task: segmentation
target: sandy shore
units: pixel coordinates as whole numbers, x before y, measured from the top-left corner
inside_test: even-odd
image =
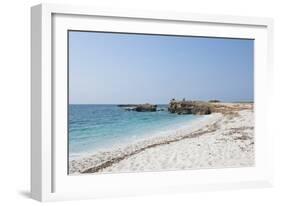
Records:
[[[225,103],[223,104],[214,104],[218,107],[217,112],[210,115],[206,115],[199,119],[174,131],[157,135],[146,140],[142,141],[120,148],[109,151],[99,152],[95,154],[69,161],[69,173],[72,174],[110,172],[130,172],[153,171],[170,170],[187,169],[210,168],[254,166],[254,117],[252,104],[243,104]]]

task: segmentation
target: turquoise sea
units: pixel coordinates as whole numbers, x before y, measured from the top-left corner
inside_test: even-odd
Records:
[[[191,121],[200,117],[193,115],[182,115],[172,114],[167,111],[167,105],[158,105],[157,110],[164,109],[164,111],[148,112],[143,112],[127,111],[123,108],[116,105],[73,105],[69,105],[69,157],[75,157],[86,153],[91,154],[101,150],[105,150],[110,149],[121,144],[128,144],[144,138],[148,138],[152,133],[163,132],[175,129]]]

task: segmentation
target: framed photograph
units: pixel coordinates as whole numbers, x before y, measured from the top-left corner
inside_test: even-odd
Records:
[[[272,76],[272,20],[267,18],[202,15],[183,13],[157,12],[118,10],[47,4],[42,4],[31,8],[32,72],[32,110],[31,193],[33,198],[42,201],[120,196],[159,193],[165,193],[258,187],[268,187],[272,185],[272,135],[268,127]]]

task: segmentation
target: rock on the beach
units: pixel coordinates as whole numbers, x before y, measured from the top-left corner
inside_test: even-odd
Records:
[[[191,114],[204,115],[211,114],[212,112],[212,106],[210,103],[198,101],[187,101],[185,100],[181,101],[177,101],[173,99],[174,100],[171,100],[168,107],[168,111],[172,113],[181,114]]]

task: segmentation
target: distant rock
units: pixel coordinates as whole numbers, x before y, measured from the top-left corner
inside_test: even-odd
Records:
[[[125,110],[128,111],[146,112],[153,112],[157,111],[157,105],[152,105],[154,104],[145,103],[147,104],[133,104],[135,105],[131,104],[117,105],[119,107],[125,107]]]
[[[139,112],[155,112],[157,109],[157,105],[154,105],[146,103],[147,104],[140,104],[136,106],[133,110]]]
[[[116,106],[121,107],[126,107],[130,108],[131,107],[135,107],[139,105],[137,104],[120,104]]]
[[[209,100],[210,103],[219,103],[221,101],[219,100],[213,99],[215,100]]]
[[[213,108],[211,104],[207,102],[197,101],[185,101],[185,99],[181,101],[177,101],[173,99],[174,100],[171,100],[168,107],[168,111],[172,113],[181,114],[190,114],[203,115],[207,115],[212,113],[212,108]]]

